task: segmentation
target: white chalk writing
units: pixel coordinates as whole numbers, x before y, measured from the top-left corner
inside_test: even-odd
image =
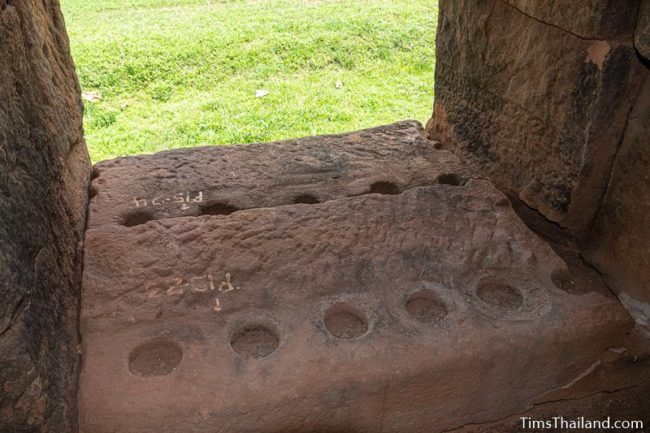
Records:
[[[146,285],[146,290],[148,298],[159,298],[166,294],[167,297],[180,296],[187,292],[193,292],[202,293],[206,292],[219,293],[225,293],[240,290],[240,287],[232,285],[231,274],[227,271],[223,280],[215,286],[214,277],[210,272],[202,275],[186,278],[179,276],[171,277],[164,282],[157,282]],[[213,301],[213,310],[216,312],[221,311],[222,307],[220,300],[217,296]]]
[[[176,205],[183,211],[191,208],[187,205],[190,203],[199,203],[203,202],[203,191],[199,191],[195,193],[191,192],[182,192],[174,194],[171,196],[160,196],[149,198],[133,197],[133,203],[136,208],[151,206],[160,206],[169,204]]]

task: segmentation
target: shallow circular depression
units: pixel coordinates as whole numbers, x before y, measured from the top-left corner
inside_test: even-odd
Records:
[[[90,185],[89,190],[89,199],[91,199],[91,200],[98,194],[98,190],[97,189],[94,185]]]
[[[435,293],[428,291],[420,291],[409,296],[406,301],[405,308],[411,317],[422,323],[436,323],[441,321],[447,316],[448,312],[447,308],[444,303],[438,297]]]
[[[397,185],[391,182],[385,181],[378,181],[370,185],[369,192],[374,193],[390,195],[396,195],[400,193],[399,189]]]
[[[368,330],[368,322],[363,313],[357,308],[351,305],[344,303],[339,303],[330,307],[325,313],[323,321],[325,326],[329,333],[338,338],[345,339],[351,339],[359,337],[365,334]]]
[[[200,215],[229,215],[240,210],[240,209],[228,203],[222,202],[211,202],[200,208]]]
[[[557,288],[565,292],[570,293],[576,293],[577,289],[575,280],[571,273],[568,269],[556,269],[551,275],[552,281]]]
[[[134,374],[138,376],[145,377],[162,376],[170,374],[181,362],[183,355],[183,351],[178,344],[170,340],[161,338],[158,338],[144,343],[134,349],[129,356],[129,370]]]
[[[308,194],[302,194],[295,197],[293,203],[296,204],[316,204],[320,203],[319,199],[316,197],[312,195]]]
[[[253,359],[266,357],[276,351],[279,346],[280,341],[278,333],[266,326],[259,324],[248,324],[237,329],[233,334],[231,338],[230,344],[233,351],[244,358],[248,359],[253,358]]]
[[[142,210],[137,210],[129,213],[122,221],[122,225],[126,227],[132,227],[144,224],[154,219],[154,216],[150,212]]]
[[[437,180],[439,184],[451,185],[452,186],[462,186],[467,182],[461,176],[455,173],[445,173],[438,176]]]
[[[476,293],[479,299],[491,306],[507,310],[513,310],[520,307],[523,303],[524,299],[523,295],[520,290],[502,281],[496,280],[487,280],[479,283]]]

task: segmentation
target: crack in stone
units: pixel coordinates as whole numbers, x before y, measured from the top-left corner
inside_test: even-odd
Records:
[[[553,400],[548,400],[530,404],[522,411],[514,413],[497,418],[479,422],[472,422],[438,432],[441,433],[449,433],[471,426],[477,426],[505,421],[507,419],[515,416],[524,414],[534,408],[559,402],[578,401],[586,399],[601,394],[612,394],[618,392],[625,391],[645,384],[650,381],[643,381],[636,384],[611,390],[602,390],[578,397],[572,397]]]
[[[571,35],[579,39],[587,41],[600,41],[604,39],[598,38],[589,38],[578,34],[552,23],[544,21],[525,12],[513,5],[508,3],[504,0],[497,0],[500,1],[508,7],[513,9],[517,11],[523,15],[541,24],[550,26],[559,30],[563,32]]]
[[[23,295],[12,311],[11,318],[9,322],[5,328],[0,333],[0,337],[4,336],[15,324],[18,320],[18,319],[30,305],[32,301],[27,301],[27,295]]]

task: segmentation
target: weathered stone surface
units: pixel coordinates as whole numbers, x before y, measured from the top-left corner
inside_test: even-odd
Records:
[[[621,1],[617,0],[519,0],[503,0],[507,3],[530,17],[549,25],[555,26],[565,31],[585,39],[612,39],[623,36],[630,35],[635,23],[640,1],[636,0]]]
[[[9,2],[2,0],[0,6],[0,158],[0,432],[43,432],[64,433],[77,431],[76,394],[78,361],[77,344],[77,328],[82,230],[84,225],[90,169],[82,132],[80,94],[58,1],[25,0]]]
[[[614,156],[622,137],[628,115],[647,70],[639,60],[629,38],[621,40],[585,40],[554,26],[530,17],[500,0],[467,3],[443,0],[440,7],[437,47],[434,115],[427,128],[430,135],[490,176],[502,190],[511,191],[526,203],[581,238],[588,232],[605,191]],[[586,2],[575,2],[580,9]],[[525,2],[532,5],[540,2]]]
[[[95,165],[89,216],[89,228],[104,224],[133,224],[152,219],[205,214],[223,214],[242,209],[274,206],[286,204],[324,202],[333,198],[358,195],[373,191],[396,193],[412,187],[443,183],[465,183],[472,174],[449,152],[439,152],[432,142],[423,138],[421,125],[415,121],[404,121],[392,125],[340,135],[310,137],[276,143],[225,147],[208,147],[162,152],[153,156],[120,158]]]
[[[642,432],[639,427],[613,428],[615,421],[642,421],[645,430],[650,423],[650,407],[646,405],[640,405],[639,402],[647,402],[650,397],[650,382],[641,385],[609,392],[598,393],[568,402],[564,400],[536,405],[524,413],[496,421],[477,425],[468,425],[453,431],[453,433],[482,433],[536,431],[551,431],[559,433],[573,433],[580,429],[567,423],[574,422],[579,424],[581,420],[594,421],[606,421],[609,416],[612,428],[587,428],[581,429],[594,433],[608,433],[614,431],[625,431]],[[552,422],[550,428],[543,427],[535,429],[533,422]]]
[[[650,79],[647,79],[636,105],[631,113],[623,142],[617,156],[605,198],[601,207],[594,232],[588,243],[585,255],[605,276],[610,286],[617,291],[621,301],[635,317],[638,322],[650,331]]]
[[[93,203],[96,223],[87,230],[82,302],[83,368],[80,384],[80,420],[82,432],[311,432],[315,431],[394,432],[442,431],[518,413],[556,393],[565,391],[599,365],[612,347],[620,347],[634,322],[604,287],[563,284],[571,279],[562,260],[518,219],[505,196],[485,180],[467,176],[467,182],[432,182],[440,173],[465,175],[465,170],[453,154],[428,148],[402,124],[342,137],[320,137],[297,144],[257,145],[253,161],[248,147],[199,150],[200,158],[191,150],[123,160],[100,166],[95,201],[103,197],[132,199],[124,182],[143,199],[174,192],[174,175],[184,191],[219,193],[209,184],[224,185],[236,178],[243,186],[255,183],[264,194],[252,195],[248,186],[230,193],[227,201],[248,208],[225,215],[183,215],[170,208],[153,219],[126,227],[119,223],[125,215],[106,204]],[[213,152],[237,169],[234,175],[222,168],[207,181],[201,163]],[[165,181],[157,184],[147,174],[164,169],[173,154],[176,170],[191,164],[193,171],[159,172]],[[267,177],[245,167],[266,162],[266,155],[276,155],[268,169],[278,171]],[[323,204],[292,204],[297,193],[317,195]],[[389,188],[371,194],[370,183],[393,181],[399,191]],[[299,154],[303,164],[284,164],[294,152]],[[323,178],[324,160],[336,166]],[[412,173],[425,173],[427,164],[433,177],[426,179]],[[392,155],[402,155],[405,167],[399,167]],[[268,183],[279,176],[285,184]],[[114,216],[99,220],[104,210]],[[360,137],[357,145],[350,145],[351,137]]]
[[[634,40],[635,46],[638,51],[645,59],[650,60],[650,0],[642,0],[640,8],[637,22],[634,34]]]

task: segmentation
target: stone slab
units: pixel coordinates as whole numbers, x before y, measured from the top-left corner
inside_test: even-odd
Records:
[[[421,125],[415,121],[405,121],[394,124],[347,134],[311,137],[274,143],[239,146],[215,146],[162,152],[155,155],[125,158],[102,162],[95,166],[88,225],[92,228],[104,224],[135,224],[145,220],[193,215],[227,213],[242,209],[275,206],[297,202],[324,202],[334,198],[359,195],[373,190],[396,193],[412,187],[435,184],[439,182],[463,183],[473,175],[452,154],[437,150],[432,142],[423,138]]]
[[[420,432],[442,431],[518,413],[585,374],[610,347],[617,347],[634,323],[614,297],[597,288],[563,284],[571,278],[562,260],[518,219],[505,196],[485,180],[468,177],[467,181],[403,187],[395,194],[370,193],[366,178],[351,197],[344,193],[317,204],[282,204],[285,199],[266,198],[277,207],[254,207],[223,215],[176,216],[146,221],[130,227],[113,223],[96,224],[87,231],[82,303],[83,367],[80,382],[80,423],[82,432],[287,432],[291,431]],[[437,152],[441,159],[430,168],[444,174],[464,169],[450,153]],[[382,141],[373,139],[356,150],[381,157]],[[291,184],[268,191],[282,198],[305,192]],[[323,182],[310,193],[335,190]],[[409,155],[410,143],[394,152]],[[106,185],[119,183],[100,172]],[[140,159],[141,171],[147,172],[147,159]]]

